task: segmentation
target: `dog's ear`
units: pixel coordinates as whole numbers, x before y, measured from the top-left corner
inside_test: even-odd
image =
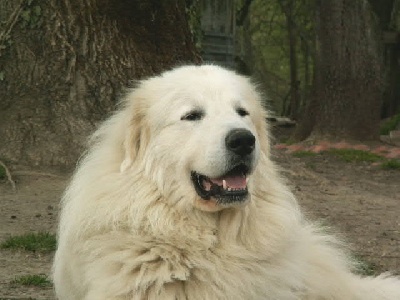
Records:
[[[120,166],[120,171],[123,172],[132,166],[133,162],[138,159],[139,156],[143,156],[145,148],[148,141],[147,126],[144,125],[145,119],[143,110],[137,107],[131,111],[131,116],[125,129],[126,131],[125,137],[123,142],[124,158]]]

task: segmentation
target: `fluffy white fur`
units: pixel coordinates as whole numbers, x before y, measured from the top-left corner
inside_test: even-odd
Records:
[[[391,300],[400,299],[400,282],[397,278],[384,275],[374,278],[362,278],[352,273],[353,268],[338,242],[304,219],[292,194],[284,184],[271,160],[265,113],[260,103],[260,96],[248,79],[216,66],[205,65],[181,67],[142,82],[127,95],[121,109],[105,122],[92,137],[88,151],[80,163],[63,198],[58,238],[59,243],[54,262],[53,276],[58,299],[110,300],[115,299],[202,299],[268,299],[287,300],[302,299],[373,300],[384,299]],[[224,138],[228,130],[239,127],[249,129],[256,137],[255,169],[249,179],[250,200],[242,205],[219,205],[213,201],[202,200],[196,195],[189,173],[194,169],[215,177],[225,167]],[[206,114],[199,122],[182,121],[180,117],[194,108],[202,108]],[[249,116],[241,117],[235,111],[235,105],[242,106],[249,111]]]

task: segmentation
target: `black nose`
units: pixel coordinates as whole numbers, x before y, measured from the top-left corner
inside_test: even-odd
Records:
[[[228,149],[238,155],[243,156],[250,154],[254,150],[255,146],[255,137],[249,130],[243,129],[234,129],[229,132],[226,137],[225,142],[227,149]]]

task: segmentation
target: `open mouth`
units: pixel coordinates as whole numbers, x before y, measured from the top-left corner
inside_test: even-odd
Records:
[[[199,196],[205,200],[208,200],[212,197],[216,199],[218,203],[224,203],[241,202],[247,199],[248,194],[248,190],[247,186],[249,169],[246,165],[242,164],[236,166],[224,175],[217,178],[211,178],[193,171],[192,170],[191,176],[195,189]]]

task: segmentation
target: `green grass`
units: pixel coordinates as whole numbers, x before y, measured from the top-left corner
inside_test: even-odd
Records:
[[[381,125],[380,132],[381,135],[388,135],[390,131],[395,130],[397,125],[400,123],[400,114],[396,114],[398,115],[395,115]]]
[[[47,287],[52,285],[51,281],[50,281],[46,275],[41,274],[39,275],[24,275],[16,277],[11,282],[12,285],[32,286],[39,287]]]
[[[326,152],[333,154],[343,160],[347,162],[378,162],[384,160],[385,158],[379,155],[369,152],[361,150],[349,149],[331,149]]]
[[[400,170],[400,162],[399,160],[391,159],[392,160],[388,160],[382,163],[381,166],[383,169],[390,170]]]
[[[334,155],[346,162],[380,162],[381,169],[390,170],[400,170],[400,160],[396,159],[387,159],[384,157],[377,154],[362,150],[350,149],[330,149],[324,152],[329,153]],[[291,153],[295,157],[301,158],[308,157],[314,157],[319,154],[309,151],[301,150]],[[312,169],[315,169],[315,165],[307,163],[307,166]]]
[[[308,157],[313,157],[317,155],[318,154],[310,151],[306,151],[302,150],[304,151],[299,151],[293,152],[293,154],[292,155],[299,158]]]
[[[290,138],[289,138],[281,143],[284,143],[282,144],[291,145],[296,143],[296,141],[294,139]]]
[[[37,251],[41,251],[45,252],[54,251],[56,248],[56,239],[55,235],[45,232],[40,232],[38,233],[28,233],[23,235],[15,236],[10,237],[0,244],[0,248],[5,249],[18,250]]]
[[[359,255],[355,255],[354,258],[356,265],[356,271],[359,275],[366,276],[373,276],[377,274],[377,266],[373,263],[367,261],[360,256]]]

